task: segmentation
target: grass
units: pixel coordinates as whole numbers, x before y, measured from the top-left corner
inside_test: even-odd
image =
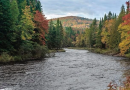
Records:
[[[125,57],[130,58],[130,53],[126,54],[125,53]]]
[[[119,53],[120,52],[116,49],[107,49],[95,48],[88,48],[89,51],[96,53],[108,55],[116,56],[120,56]]]
[[[89,50],[91,52],[102,54],[108,55],[119,56],[120,56],[118,49],[104,49],[98,48],[94,48],[80,47],[69,47],[67,48],[72,49],[85,50]],[[129,56],[130,58],[130,53]]]

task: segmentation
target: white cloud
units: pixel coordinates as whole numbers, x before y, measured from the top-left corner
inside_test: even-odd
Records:
[[[41,1],[43,8],[43,12],[47,18],[54,18],[68,16],[79,16],[89,18],[95,18],[95,17],[99,19],[101,17],[103,17],[105,12],[109,13],[108,12],[110,11],[118,14],[120,11],[121,5],[126,3],[125,2],[124,0],[113,0],[115,1],[111,0],[41,0]]]

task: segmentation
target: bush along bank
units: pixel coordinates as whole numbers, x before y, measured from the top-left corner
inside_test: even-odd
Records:
[[[15,55],[9,52],[3,52],[0,56],[0,63],[3,64],[14,62],[20,62],[24,61],[33,60],[45,58],[48,53],[49,55],[49,51],[47,47],[43,46],[41,46],[37,44],[38,45],[34,45],[33,48],[28,48],[26,47],[25,49],[25,47],[18,50],[15,54]]]

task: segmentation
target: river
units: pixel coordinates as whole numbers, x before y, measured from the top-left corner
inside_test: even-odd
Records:
[[[120,80],[123,80],[125,76],[130,74],[130,62],[121,57],[117,57],[104,55],[92,53],[86,50],[64,49],[67,51],[65,52],[59,52],[55,53],[55,57],[45,58],[44,60],[28,61],[23,63],[19,63],[8,65],[1,65],[0,68],[0,90],[103,90],[107,89],[107,85],[112,81],[118,84],[120,84]]]

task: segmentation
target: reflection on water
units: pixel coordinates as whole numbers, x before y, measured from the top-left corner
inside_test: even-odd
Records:
[[[128,75],[130,74],[130,69],[129,71],[130,66],[130,62],[127,60],[123,60],[123,58],[119,57],[115,57],[97,54],[89,52],[86,50],[80,50],[66,49],[65,48],[66,52],[59,52],[55,54],[55,57],[47,58],[45,60],[37,61],[29,61],[26,63],[20,64],[6,65],[0,66],[0,90],[104,90],[106,89],[108,84],[113,80],[118,83],[120,79],[123,79],[123,76]]]

